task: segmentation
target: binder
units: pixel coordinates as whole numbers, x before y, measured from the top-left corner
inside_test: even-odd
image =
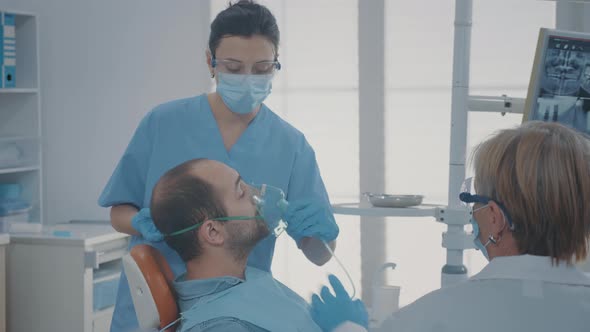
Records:
[[[3,80],[4,74],[4,29],[3,18],[4,14],[0,11],[0,76],[0,88],[4,88],[4,78]]]
[[[1,88],[12,88],[16,87],[16,37],[15,14],[1,13],[0,18],[2,29],[2,53],[3,55],[1,60],[2,70],[2,77]]]

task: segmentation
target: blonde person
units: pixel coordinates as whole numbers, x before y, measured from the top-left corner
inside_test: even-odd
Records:
[[[392,315],[381,327],[380,331],[565,331],[572,332],[590,331],[590,278],[575,267],[575,263],[585,259],[588,254],[590,226],[590,152],[588,139],[571,129],[556,123],[530,122],[520,127],[501,131],[477,147],[473,157],[475,173],[474,189],[461,193],[460,199],[471,207],[474,244],[490,262],[485,268],[465,282],[430,293]],[[333,296],[325,286],[320,296],[315,295],[312,300],[314,318],[324,331],[365,331],[367,316],[361,301],[351,301],[338,280],[331,275],[330,280],[337,296]]]

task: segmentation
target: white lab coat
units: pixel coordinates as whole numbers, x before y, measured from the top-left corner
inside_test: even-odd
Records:
[[[512,331],[557,332],[590,332],[590,277],[574,267],[562,263],[558,266],[552,266],[549,258],[540,256],[522,255],[523,256],[496,257],[478,274],[464,282],[432,292],[421,298],[389,317],[377,331],[390,331],[395,332],[408,331],[419,332],[432,331],[507,332]],[[336,328],[333,332],[360,332],[366,330],[358,325],[348,322]]]

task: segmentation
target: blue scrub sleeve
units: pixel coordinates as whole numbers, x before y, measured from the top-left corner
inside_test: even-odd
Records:
[[[287,195],[287,200],[290,201],[310,199],[316,199],[327,206],[331,212],[332,210],[327,192],[325,186],[321,177],[319,167],[317,163],[314,151],[305,138],[303,138],[296,155],[293,168],[290,179]]]
[[[144,199],[146,187],[146,181],[153,144],[154,127],[153,114],[151,111],[142,120],[136,130],[128,146],[98,200],[98,204],[103,207],[107,207],[120,204],[133,204],[139,209],[143,208]]]

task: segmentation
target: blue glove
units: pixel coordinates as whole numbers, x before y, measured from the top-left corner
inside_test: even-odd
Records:
[[[163,240],[163,235],[156,227],[151,217],[150,210],[149,208],[143,208],[133,217],[131,223],[132,227],[140,233],[143,238],[151,242],[158,242]]]
[[[290,201],[288,207],[284,213],[283,218],[288,224],[286,231],[298,244],[303,237],[314,237],[327,242],[333,241],[339,235],[339,230],[330,207],[325,204],[319,203],[318,200],[304,200],[300,201]]]
[[[338,326],[346,321],[352,322],[362,326],[368,330],[368,313],[362,301],[357,299],[353,301],[350,297],[337,277],[333,275],[329,275],[329,280],[336,296],[334,296],[325,285],[321,290],[321,298],[316,294],[312,295],[311,313],[313,319],[320,328],[325,332],[334,330]]]

